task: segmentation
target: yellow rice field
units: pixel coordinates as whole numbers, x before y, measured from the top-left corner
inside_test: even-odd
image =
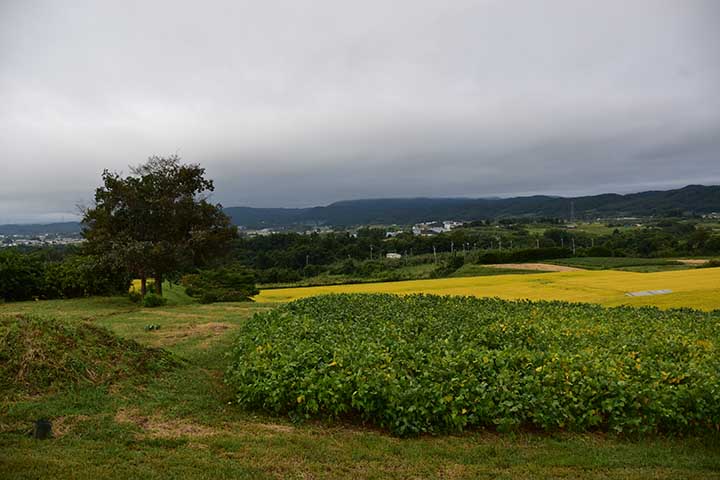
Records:
[[[458,295],[512,299],[557,300],[597,303],[609,306],[626,305],[640,306],[651,305],[663,308],[688,307],[706,310],[720,309],[720,267],[651,273],[641,273],[609,270],[603,271],[581,271],[535,274],[486,276],[331,286],[272,289],[264,290],[253,299],[259,302],[284,302],[305,297],[333,293],[392,293],[397,294],[428,293],[442,295]],[[670,289],[673,293],[644,297],[628,297],[624,293],[631,292]]]

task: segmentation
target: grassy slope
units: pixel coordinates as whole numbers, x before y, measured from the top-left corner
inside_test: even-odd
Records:
[[[232,397],[220,379],[227,360],[224,355],[236,328],[253,313],[270,307],[262,304],[231,304],[201,305],[188,303],[178,296],[178,305],[152,310],[137,309],[123,299],[90,299],[0,304],[0,315],[18,313],[54,314],[67,319],[88,319],[147,345],[163,346],[187,361],[182,367],[158,377],[129,379],[110,387],[87,387],[63,394],[0,403],[0,478],[373,478],[720,478],[720,446],[717,438],[657,438],[625,440],[603,435],[544,435],[525,433],[502,435],[481,431],[464,435],[400,440],[377,431],[350,425],[327,425],[316,423],[295,426],[284,419],[245,412],[227,403]],[[37,442],[24,434],[33,420],[44,415],[53,420],[57,438]],[[158,332],[146,332],[143,326],[149,323],[162,325]]]
[[[653,305],[665,308],[676,307],[691,307],[708,310],[720,308],[720,267],[651,273],[624,272],[615,270],[560,272],[520,275],[505,275],[425,280],[370,284],[269,290],[261,292],[255,299],[265,302],[284,301],[325,293],[431,293],[443,295],[468,295],[496,297],[511,299],[550,299],[598,303],[610,306],[625,305],[639,306]],[[641,297],[626,297],[625,292],[670,289],[674,292],[664,295]]]

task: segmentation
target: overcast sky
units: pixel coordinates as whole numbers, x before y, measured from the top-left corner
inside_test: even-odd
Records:
[[[88,202],[104,168],[126,172],[152,155],[180,154],[185,161],[202,164],[216,183],[215,200],[227,206],[310,206],[343,199],[410,196],[505,196],[534,193],[567,195],[668,188],[693,183],[720,183],[720,2],[715,0],[530,0],[526,1],[404,0],[123,1],[60,1],[0,0],[0,223],[71,219],[77,203]]]

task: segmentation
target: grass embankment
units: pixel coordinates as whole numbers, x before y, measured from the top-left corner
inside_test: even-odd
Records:
[[[71,322],[45,317],[20,315],[13,317],[0,317],[0,387],[7,398],[25,394],[36,395],[48,392],[55,392],[84,385],[110,385],[126,378],[161,371],[177,364],[170,354],[160,349],[146,347],[134,341],[121,338],[104,328],[89,322]]]
[[[715,436],[672,438],[660,436],[627,439],[601,434],[537,434],[523,431],[507,434],[478,431],[461,435],[400,440],[381,431],[338,423],[307,422],[296,426],[285,418],[244,411],[229,403],[235,394],[221,381],[229,360],[225,355],[241,327],[254,313],[268,311],[269,305],[247,303],[200,305],[181,298],[181,305],[142,310],[122,298],[91,298],[83,299],[0,304],[0,315],[14,317],[19,314],[53,316],[78,325],[86,320],[145,346],[162,347],[183,362],[170,369],[116,378],[112,383],[79,382],[70,388],[10,399],[3,389],[0,404],[0,478],[56,478],[60,479],[133,478],[329,478],[511,478],[532,479],[555,478],[639,479],[654,478],[720,478],[720,447]],[[55,439],[36,441],[26,435],[33,421],[41,416],[52,420]],[[147,324],[160,325],[159,331],[145,331]]]
[[[609,270],[565,272],[519,275],[505,275],[425,280],[352,285],[266,290],[254,298],[261,302],[284,302],[316,295],[332,293],[390,293],[401,294],[424,293],[442,295],[493,297],[509,299],[556,300],[595,303],[610,306],[628,305],[633,306],[657,306],[663,308],[689,307],[705,310],[720,309],[720,267],[667,272],[640,273]],[[671,289],[671,294],[641,297],[628,297],[625,293],[630,292]]]

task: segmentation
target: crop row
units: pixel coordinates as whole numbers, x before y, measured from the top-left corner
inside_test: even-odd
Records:
[[[234,347],[226,380],[235,390],[238,404],[302,418],[354,418],[386,428],[398,435],[460,431],[469,427],[488,427],[503,430],[526,427],[548,430],[603,430],[619,432],[683,432],[716,429],[720,426],[720,313],[648,308],[605,308],[597,305],[418,295],[403,297],[383,294],[322,296],[299,300],[254,317],[245,323]]]

